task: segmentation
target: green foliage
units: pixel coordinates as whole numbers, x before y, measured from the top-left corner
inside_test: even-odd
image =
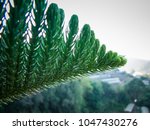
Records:
[[[123,110],[128,103],[129,101],[126,96],[125,93],[121,92],[116,93],[109,84],[103,83],[99,81],[90,81],[90,80],[86,78],[85,80],[85,78],[81,80],[71,81],[67,83],[59,85],[55,87],[50,88],[47,90],[34,96],[29,97],[25,97],[21,100],[10,103],[0,108],[0,112],[54,112],[67,112],[65,113],[74,112],[123,112]]]
[[[117,86],[110,85],[97,80],[96,81],[83,78],[82,80],[71,81],[67,83],[62,84],[55,87],[52,87],[47,90],[37,94],[38,95],[27,96],[19,100],[0,107],[0,112],[95,112],[107,112],[105,113],[112,112],[124,112],[124,110],[129,103],[133,103],[134,99],[137,99],[137,102],[135,103],[138,107],[145,106],[149,108],[150,110],[150,85],[146,86],[142,83],[142,79],[137,79],[133,77],[133,80],[132,80],[126,84],[119,86],[123,89],[116,89]]]
[[[149,108],[150,110],[150,85],[145,85],[143,82],[143,80],[145,80],[149,81],[149,78],[143,77],[138,79],[136,78],[135,78],[127,84],[125,86],[125,92],[128,97],[130,101],[130,102],[134,102],[135,98],[137,100],[136,105],[141,106],[145,106]]]
[[[142,81],[141,79],[135,79],[137,78],[134,79],[125,86],[125,90],[129,96],[132,103],[136,98],[138,100],[142,98],[144,93],[147,91],[146,87]]]
[[[139,106],[147,106],[150,110],[150,87],[147,91],[147,93],[146,91],[142,97],[141,97],[137,103]]]
[[[0,3],[0,103],[4,103],[16,98],[20,97],[24,95],[32,94],[50,86],[71,78],[81,75],[86,74],[91,72],[102,71],[122,66],[126,63],[126,59],[114,52],[110,51],[107,52],[105,45],[100,45],[99,40],[95,38],[94,32],[93,32],[88,24],[84,25],[79,35],[78,32],[78,23],[79,23],[77,15],[73,15],[70,20],[67,32],[63,33],[64,25],[64,17],[65,17],[63,9],[61,9],[55,4],[51,4],[46,11],[47,3],[43,0],[21,0],[23,1],[15,0],[5,0]]]

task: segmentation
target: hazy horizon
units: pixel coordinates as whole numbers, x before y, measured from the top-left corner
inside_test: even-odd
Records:
[[[150,52],[149,54],[150,46],[150,11],[149,4],[150,6],[150,1],[146,0],[124,0],[126,1],[120,0],[94,0],[90,1],[80,0],[48,0],[50,4],[51,3],[57,3],[59,7],[59,8],[63,8],[65,12],[65,23],[67,23],[70,18],[72,14],[76,14],[79,16],[79,20],[80,28],[86,23],[90,24],[91,28],[95,31],[96,36],[101,42],[101,44],[106,44],[107,48],[107,50],[112,50],[118,52],[118,53],[127,57],[132,57],[140,59],[150,60]]]

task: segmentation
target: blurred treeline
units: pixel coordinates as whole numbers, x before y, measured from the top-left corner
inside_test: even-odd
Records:
[[[0,108],[0,112],[51,112],[56,113],[73,112],[123,112],[128,103],[134,102],[135,99],[137,99],[137,103],[136,104],[140,106],[144,106],[144,105],[150,108],[150,86],[146,86],[142,81],[144,79],[139,79],[135,78],[128,83],[124,85],[114,86],[112,86],[106,83],[104,83],[100,81],[92,81],[87,78],[83,78],[85,79],[80,79],[75,81],[71,81],[67,83],[57,86],[49,88],[47,91],[44,91],[36,95],[29,97],[25,97],[22,99],[1,107]]]

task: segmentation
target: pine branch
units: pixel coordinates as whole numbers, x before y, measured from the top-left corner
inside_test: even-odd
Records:
[[[44,53],[45,49],[44,47],[45,45],[43,41],[42,43],[43,39],[43,36],[39,36],[42,31],[43,27],[42,23],[44,19],[44,12],[46,8],[47,3],[46,3],[43,1],[35,0],[33,4],[36,6],[32,8],[33,10],[33,14],[31,14],[32,19],[33,17],[34,23],[32,22],[31,21],[32,25],[32,29],[31,30],[32,34],[32,38],[30,40],[31,49],[29,55],[28,65],[27,68],[28,68],[26,76],[26,83],[28,82],[27,87],[28,86],[32,85],[32,83],[34,84],[37,80],[40,74],[40,66],[42,62],[43,56],[44,58]],[[32,82],[29,82],[27,81],[29,80]],[[35,23],[35,25],[33,24]]]
[[[0,94],[0,104],[8,102],[23,96],[32,94],[38,92],[47,88],[51,86],[56,85],[61,82],[76,78],[80,76],[99,71],[103,71],[111,69],[125,65],[127,61],[123,56],[119,55],[115,52],[111,51],[106,51],[106,47],[104,44],[100,44],[99,40],[95,36],[94,32],[87,23],[84,25],[80,33],[78,32],[79,28],[79,21],[77,15],[72,15],[66,32],[64,32],[64,17],[65,17],[63,9],[61,9],[55,4],[51,4],[46,11],[47,3],[43,0],[33,0],[29,1],[23,0],[22,1],[16,0],[12,1],[8,0],[0,3],[0,16],[1,20],[0,25],[1,28],[0,33]],[[10,11],[8,10],[6,6],[10,6]],[[8,15],[8,18],[5,16]]]

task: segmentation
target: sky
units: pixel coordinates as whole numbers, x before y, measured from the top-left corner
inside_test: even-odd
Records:
[[[126,56],[128,58],[136,58],[150,60],[150,0],[48,0],[50,4],[51,3],[57,3],[59,7],[64,9],[66,18],[65,23],[69,23],[68,22],[72,14],[77,14],[79,18],[80,29],[84,24],[88,24],[90,25],[92,30],[94,30],[96,37],[100,40],[101,44],[105,44],[107,48],[107,50],[112,50],[117,52],[122,55]]]

